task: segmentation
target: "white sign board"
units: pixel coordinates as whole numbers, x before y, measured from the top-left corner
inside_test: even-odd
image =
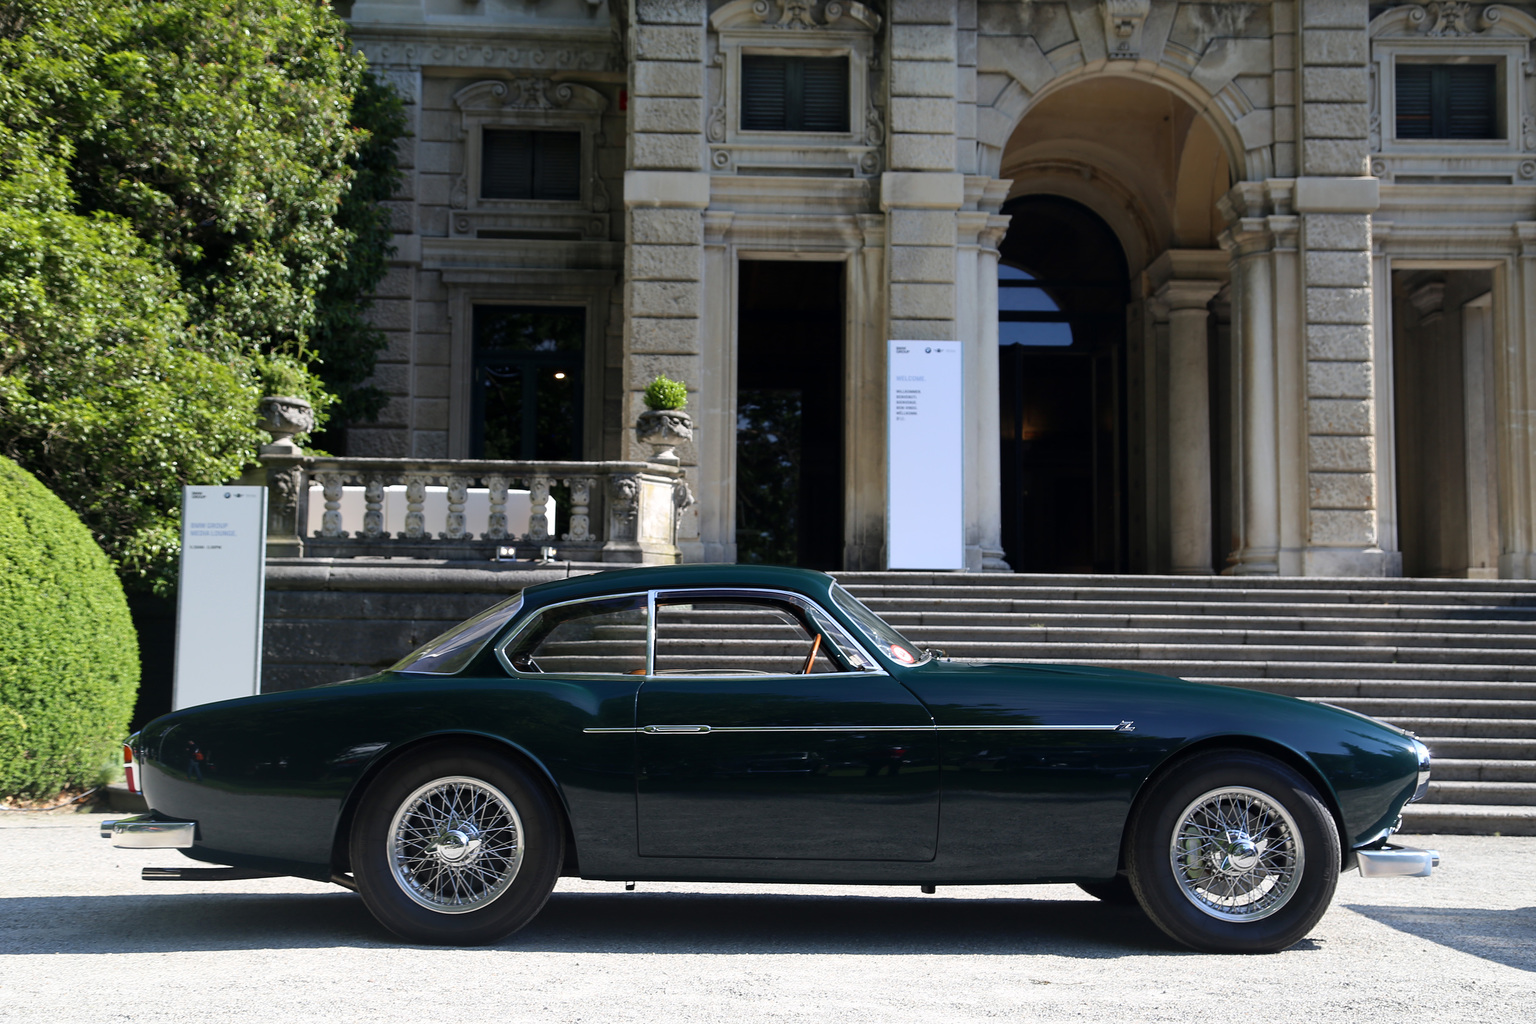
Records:
[[[256,694],[260,685],[263,616],[267,488],[251,486],[184,487],[173,698],[173,709]]]
[[[962,349],[960,342],[892,340],[888,352],[888,422],[887,568],[951,570],[965,568]]]

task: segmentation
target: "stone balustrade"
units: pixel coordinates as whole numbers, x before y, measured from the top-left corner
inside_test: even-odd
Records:
[[[518,558],[536,558],[548,547],[560,561],[666,564],[680,560],[676,540],[678,513],[694,500],[677,466],[653,462],[564,462],[316,457],[267,447],[251,480],[269,487],[267,554],[276,557],[398,557],[477,561],[505,555],[510,547]],[[563,488],[568,516],[564,529],[557,529],[552,491]]]

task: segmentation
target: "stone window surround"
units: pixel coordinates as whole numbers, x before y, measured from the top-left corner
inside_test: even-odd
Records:
[[[607,239],[609,194],[599,175],[597,153],[600,144],[601,119],[608,104],[602,93],[585,86],[535,77],[483,80],[456,91],[452,100],[460,112],[463,162],[452,188],[450,234],[456,237],[476,237],[480,230],[559,234],[587,239]],[[481,196],[483,131],[488,128],[579,132],[581,139],[581,170],[580,193],[578,200],[538,200],[488,199]]]
[[[1529,96],[1529,80],[1532,73],[1531,42],[1536,36],[1536,17],[1507,7],[1488,5],[1473,24],[1483,28],[1456,35],[1429,36],[1420,26],[1422,7],[1398,7],[1379,16],[1370,24],[1371,120],[1370,127],[1371,173],[1379,178],[1452,173],[1471,178],[1487,178],[1489,183],[1536,180],[1536,121]],[[1496,90],[1498,109],[1495,115],[1503,137],[1492,139],[1396,139],[1396,69],[1399,63],[1447,63],[1463,61],[1495,64],[1498,68]]]
[[[723,173],[751,173],[758,170],[796,169],[802,172],[860,176],[879,172],[886,127],[869,84],[871,71],[877,59],[879,16],[857,3],[842,3],[843,12],[833,22],[792,30],[764,20],[761,0],[736,0],[715,11],[709,21],[715,49],[708,66],[710,108],[706,128],[712,170]],[[849,131],[844,133],[742,130],[740,105],[741,57],[747,55],[849,58]]]
[[[599,460],[602,446],[603,358],[612,274],[604,271],[537,273],[510,271],[497,275],[483,273],[459,274],[444,270],[443,279],[449,295],[450,327],[450,373],[448,458],[468,458],[471,429],[474,346],[473,318],[475,306],[545,306],[555,308],[581,308],[585,314],[582,410],[582,460]]]

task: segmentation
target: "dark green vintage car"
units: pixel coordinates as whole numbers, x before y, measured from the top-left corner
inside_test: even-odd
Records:
[[[952,662],[911,644],[823,573],[774,567],[679,566],[598,573],[533,587],[458,626],[383,673],[345,683],[192,707],[156,719],[129,741],[150,813],[102,827],[121,846],[172,848],[223,868],[145,869],[150,877],[236,878],[271,873],[331,881],[357,890],[381,923],[409,941],[489,943],[529,922],[560,878],[935,885],[1072,881],[1101,899],[1138,903],[1168,935],[1199,950],[1256,952],[1283,949],[1303,937],[1327,909],[1342,869],[1373,875],[1429,875],[1437,855],[1387,845],[1403,807],[1428,786],[1429,751],[1409,734],[1355,713],[1274,695],[1136,673],[1089,668]]]

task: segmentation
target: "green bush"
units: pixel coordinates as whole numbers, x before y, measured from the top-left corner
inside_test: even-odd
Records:
[[[138,644],[121,585],[109,562],[79,518],[30,474],[6,458],[0,457],[0,594],[0,795],[43,799],[67,787],[96,784],[115,759],[119,741],[125,736],[137,691],[139,671]]]
[[[686,385],[682,382],[672,380],[664,376],[659,375],[651,381],[644,391],[643,400],[648,408],[654,410],[673,410],[685,408],[687,401]]]

